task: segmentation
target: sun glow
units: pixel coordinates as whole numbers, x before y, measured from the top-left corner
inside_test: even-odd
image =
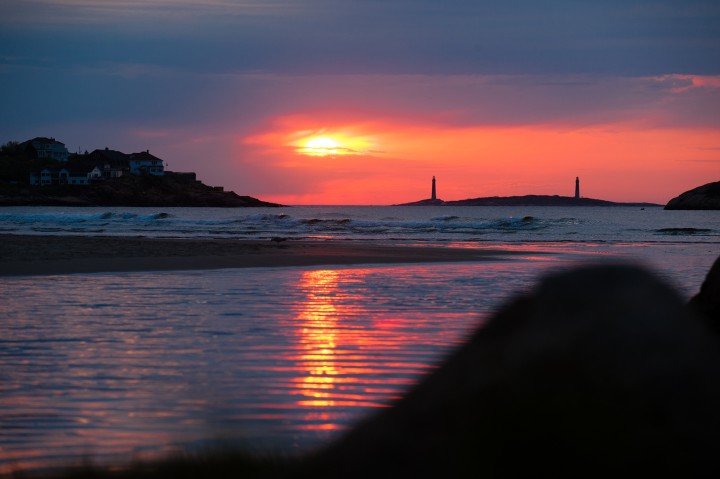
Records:
[[[309,148],[315,148],[319,149],[323,148],[330,149],[334,149],[339,146],[337,142],[333,139],[324,137],[314,138],[306,142],[305,146]]]
[[[367,154],[371,146],[371,142],[367,138],[337,133],[330,135],[305,136],[297,140],[293,143],[296,152],[308,156],[319,156],[324,157],[329,156],[333,157],[338,156],[356,155]]]
[[[324,156],[342,154],[347,154],[338,142],[331,138],[327,137],[314,137],[304,141],[304,144],[298,148],[298,152],[304,154],[311,156]]]

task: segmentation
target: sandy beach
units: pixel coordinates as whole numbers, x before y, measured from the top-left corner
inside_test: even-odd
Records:
[[[83,273],[263,267],[444,262],[463,262],[496,260],[519,253],[500,250],[481,250],[457,248],[377,245],[359,242],[249,241],[227,239],[161,239],[155,238],[17,235],[0,235],[0,276],[69,274]]]

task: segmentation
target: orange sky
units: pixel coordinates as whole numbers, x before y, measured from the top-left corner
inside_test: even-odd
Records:
[[[335,117],[331,124],[310,115],[278,117],[267,130],[241,139],[239,143],[243,148],[252,147],[269,169],[313,188],[300,188],[298,192],[264,194],[263,199],[286,204],[394,204],[427,198],[430,194],[430,180],[433,175],[438,178],[438,197],[447,200],[499,195],[548,194],[573,195],[575,176],[581,176],[582,196],[620,201],[647,201],[664,203],[673,195],[718,178],[718,150],[720,139],[718,130],[709,128],[648,127],[639,122],[624,122],[587,126],[556,124],[521,126],[457,126],[384,120],[343,123]],[[317,138],[334,142],[339,148],[309,152],[297,148]]]

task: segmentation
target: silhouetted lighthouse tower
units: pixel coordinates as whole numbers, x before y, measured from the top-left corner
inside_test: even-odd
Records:
[[[432,187],[431,198],[432,200],[436,200],[436,181],[435,176],[433,176],[432,181]]]
[[[575,199],[580,198],[580,184],[579,177],[576,177],[575,186]]]

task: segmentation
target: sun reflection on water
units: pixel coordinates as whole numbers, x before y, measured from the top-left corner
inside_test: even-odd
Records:
[[[320,270],[305,272],[300,279],[300,288],[311,288],[306,302],[303,303],[297,318],[299,322],[298,331],[300,335],[301,352],[299,356],[299,366],[306,371],[307,376],[301,377],[298,382],[298,393],[307,399],[301,399],[296,403],[301,406],[325,407],[334,405],[332,392],[336,389],[336,379],[338,374],[336,352],[338,335],[337,324],[339,311],[333,301],[334,293],[337,287],[337,271]]]
[[[371,338],[370,332],[341,323],[345,319],[351,319],[356,316],[367,316],[368,312],[360,306],[362,298],[357,295],[339,290],[339,283],[343,282],[342,271],[331,270],[304,271],[299,282],[299,289],[305,292],[306,299],[299,304],[296,317],[298,350],[296,359],[298,370],[302,375],[294,380],[296,389],[294,393],[301,397],[295,403],[300,407],[307,409],[305,429],[333,430],[342,428],[333,414],[327,411],[337,407],[382,406],[375,402],[367,400],[367,395],[352,393],[359,380],[354,376],[372,373],[373,369],[369,368],[361,346]]]

